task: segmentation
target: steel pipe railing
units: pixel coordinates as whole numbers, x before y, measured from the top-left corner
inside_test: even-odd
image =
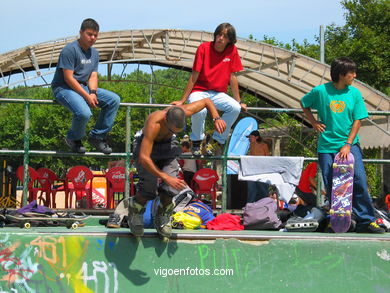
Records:
[[[28,189],[27,185],[29,177],[28,170],[29,160],[31,156],[80,157],[86,156],[91,157],[97,157],[108,158],[116,157],[125,158],[126,172],[125,177],[127,183],[130,179],[130,170],[132,154],[131,151],[131,109],[158,109],[172,106],[168,104],[128,103],[121,103],[119,107],[126,107],[126,144],[124,153],[114,153],[107,155],[95,152],[88,152],[84,154],[77,154],[68,152],[56,151],[29,150],[30,134],[30,104],[48,104],[59,105],[54,100],[38,99],[0,98],[0,103],[24,103],[24,150],[0,150],[0,155],[5,155],[18,156],[23,155],[24,176],[23,191],[23,200],[22,205],[27,205],[27,199]],[[228,160],[240,160],[240,156],[227,156],[227,144],[226,142],[223,156],[204,156],[182,155],[179,158],[188,159],[197,159],[222,160],[222,199],[221,211],[226,212],[227,196],[227,178],[226,169]],[[303,113],[302,109],[286,108],[282,108],[248,107],[248,111],[267,113]],[[390,160],[378,159],[363,159],[363,162],[377,164],[390,164]],[[368,111],[369,115],[390,116],[390,111]],[[125,192],[125,198],[129,198],[129,187],[126,183]],[[317,161],[317,158],[309,158],[304,158],[305,161]]]

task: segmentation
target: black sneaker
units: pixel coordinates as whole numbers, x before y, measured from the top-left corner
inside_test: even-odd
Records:
[[[88,141],[92,147],[93,146],[96,150],[105,154],[109,154],[112,152],[112,148],[107,144],[106,140],[102,139],[98,139],[93,137],[89,137],[88,140]]]
[[[106,225],[107,228],[120,228],[121,226],[122,219],[120,215],[115,213],[111,214],[110,213],[108,221]]]
[[[206,154],[212,156],[212,155],[217,156],[221,156],[223,152],[224,148],[224,145],[223,145],[217,141],[213,139],[211,139],[210,142],[205,145],[205,148]]]
[[[86,150],[81,141],[82,140],[72,140],[66,137],[65,140],[66,143],[73,152],[83,154],[87,151]]]
[[[202,155],[201,148],[201,141],[192,141],[192,145],[191,150],[192,154],[196,156]]]
[[[356,228],[356,232],[359,233],[374,233],[379,234],[387,232],[375,222],[371,222],[370,224],[361,226],[357,226]]]

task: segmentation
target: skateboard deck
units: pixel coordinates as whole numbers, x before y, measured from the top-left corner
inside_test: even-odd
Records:
[[[342,233],[347,232],[349,228],[351,223],[352,203],[353,185],[354,171],[354,158],[351,152],[346,160],[341,160],[338,153],[334,160],[333,167],[332,192],[331,197],[330,222],[332,229],[337,233]]]
[[[240,120],[236,125],[231,136],[228,147],[228,153],[227,151],[228,156],[235,156],[246,155],[248,151],[250,145],[249,140],[246,136],[247,136],[254,130],[258,130],[258,123],[254,118],[250,117],[245,117]],[[227,174],[238,174],[239,166],[239,162],[235,160],[227,160]]]
[[[23,228],[27,229],[31,228],[31,224],[35,222],[47,223],[51,224],[58,225],[61,223],[67,227],[69,229],[75,229],[85,224],[81,222],[89,218],[90,216],[67,217],[59,217],[31,216],[27,216],[19,215],[21,216],[11,215],[7,215],[5,216],[8,221],[15,222],[19,223],[20,227]]]

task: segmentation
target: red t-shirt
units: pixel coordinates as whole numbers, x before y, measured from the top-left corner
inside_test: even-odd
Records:
[[[390,194],[387,194],[386,199],[385,197],[385,202],[387,206],[387,208],[390,212]]]
[[[312,191],[310,188],[310,183],[309,178],[314,178],[316,177],[317,169],[317,163],[315,162],[313,162],[309,164],[302,172],[299,184],[298,183],[298,188],[302,191],[308,193],[312,193]]]
[[[228,85],[230,81],[230,73],[237,72],[243,70],[243,67],[236,47],[234,44],[226,47],[224,51],[220,53],[215,50],[213,46],[213,42],[204,42],[197,49],[192,70],[199,72],[199,76],[191,92],[213,90],[219,92],[227,92]]]

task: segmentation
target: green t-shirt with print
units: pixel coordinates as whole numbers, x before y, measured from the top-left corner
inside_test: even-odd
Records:
[[[342,90],[336,89],[333,84],[331,82],[317,86],[312,91],[305,95],[301,100],[303,107],[315,109],[318,111],[318,121],[325,124],[326,128],[324,132],[320,134],[318,142],[318,153],[334,153],[339,151],[346,143],[354,121],[363,119],[368,117],[367,110],[360,92],[356,87],[348,86]],[[359,142],[359,136],[357,134],[353,143],[354,144]]]

